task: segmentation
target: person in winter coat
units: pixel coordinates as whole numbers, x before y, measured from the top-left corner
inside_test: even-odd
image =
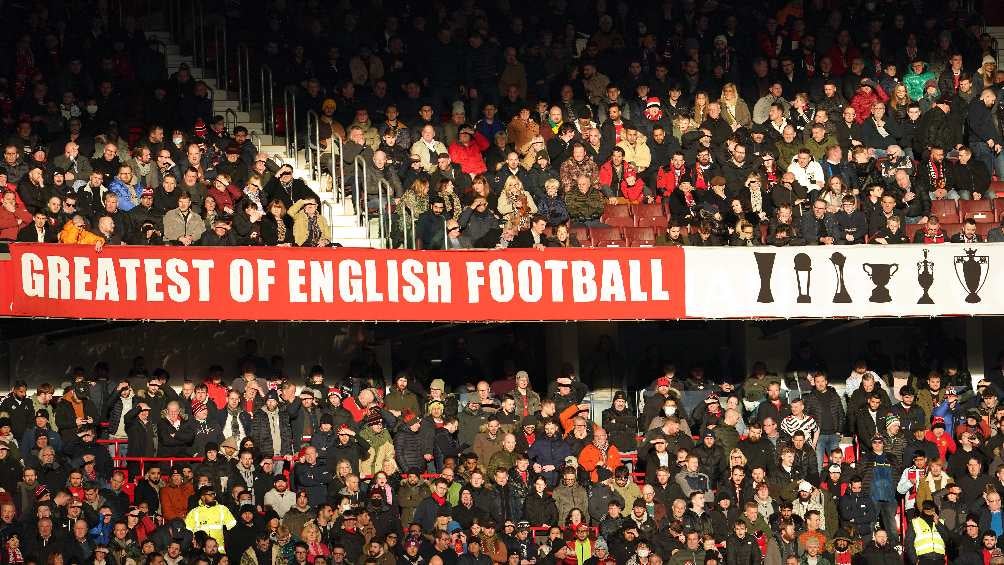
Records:
[[[584,513],[588,510],[588,494],[585,488],[578,484],[575,470],[567,468],[563,472],[561,478],[561,484],[553,490],[552,496],[557,508],[558,516],[560,520],[565,520],[573,509],[578,509]]]
[[[572,455],[571,450],[568,445],[558,433],[559,425],[554,419],[548,419],[543,423],[544,432],[543,437],[537,437],[527,454],[532,464],[534,472],[544,477],[548,484],[556,484],[558,477],[558,470],[564,463],[566,457]]]
[[[279,408],[279,397],[274,391],[270,391],[266,397],[265,404],[256,410],[252,422],[251,438],[260,454],[267,456],[278,456],[291,455],[293,451],[292,430],[290,424],[288,411]]]
[[[134,177],[132,169],[129,165],[121,165],[118,169],[118,174],[111,181],[108,185],[108,191],[118,196],[118,209],[124,212],[128,212],[138,205],[143,186],[134,181]]]
[[[612,406],[602,412],[602,426],[607,432],[611,444],[615,446],[620,452],[631,452],[637,449],[636,435],[638,431],[637,426],[637,419],[634,414],[629,408],[626,395],[623,391],[619,390],[614,393]]]
[[[60,401],[55,408],[54,419],[64,445],[75,438],[79,426],[96,425],[100,417],[94,404],[89,398],[80,395],[86,394],[85,389],[71,386],[66,388]]]
[[[927,65],[923,60],[918,58],[911,62],[911,70],[904,76],[903,81],[907,89],[907,92],[911,100],[916,101],[920,100],[923,96],[927,85],[930,81],[934,81],[937,86],[938,77],[933,72],[928,69]]]
[[[554,526],[560,524],[557,504],[549,492],[547,492],[548,485],[546,480],[542,477],[537,476],[533,484],[533,489],[524,502],[522,515],[531,525],[538,526]]]
[[[393,439],[389,432],[384,426],[383,418],[378,414],[372,414],[363,421],[364,426],[359,432],[358,436],[360,440],[364,441],[370,446],[366,455],[359,462],[359,472],[361,476],[369,476],[374,475],[384,469],[385,463],[390,462],[396,470],[395,453]]]
[[[855,476],[850,479],[850,489],[839,501],[840,522],[842,527],[853,527],[857,531],[867,531],[879,518],[879,512],[875,503],[863,490],[862,480],[860,476]]]
[[[625,151],[621,146],[615,146],[611,153],[611,158],[599,168],[599,181],[601,190],[607,198],[634,204],[640,203],[646,194],[645,185],[639,176],[637,168],[625,160]]]
[[[489,148],[490,144],[489,140],[479,133],[475,132],[474,128],[468,125],[464,125],[459,129],[457,141],[451,143],[448,149],[448,153],[452,162],[460,165],[462,172],[473,176],[486,173],[487,169],[482,153]]]
[[[866,543],[861,551],[857,556],[856,563],[863,565],[898,565],[902,562],[903,558],[895,548],[889,541],[888,533],[883,528],[873,533],[872,540]]]
[[[726,538],[726,558],[725,562],[731,565],[760,565],[762,561],[763,555],[759,545],[751,533],[748,533],[746,523],[738,519],[734,524],[733,529],[733,533]]]
[[[184,479],[180,465],[176,465],[172,468],[168,483],[160,488],[159,494],[160,502],[160,512],[166,522],[174,518],[184,519],[188,511],[188,500],[195,492],[192,482]]]
[[[409,410],[405,410],[399,419],[399,427],[394,439],[395,456],[398,468],[410,473],[417,468],[423,473],[433,461],[435,432],[431,424],[421,419],[414,413]]]
[[[338,463],[342,461],[348,461],[353,473],[359,474],[359,462],[368,455],[371,447],[366,440],[358,436],[356,432],[346,424],[341,424],[337,430],[337,441],[328,451],[328,465],[333,471]]]
[[[851,105],[855,111],[855,122],[860,125],[871,116],[872,109],[877,101],[884,103],[889,100],[889,96],[882,88],[871,79],[866,78],[861,80],[856,92],[851,101]]]

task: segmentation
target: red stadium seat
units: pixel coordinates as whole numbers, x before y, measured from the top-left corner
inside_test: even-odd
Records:
[[[937,216],[942,224],[949,223],[957,223],[961,221],[959,214],[958,208],[954,200],[936,200],[931,202],[931,211],[932,215]]]
[[[579,225],[573,225],[570,229],[571,233],[579,242],[583,246],[591,246],[591,240],[589,234],[589,228],[585,226]]]
[[[1004,181],[998,180],[994,180],[996,181],[991,181],[990,186],[991,193],[996,193],[995,196],[999,198],[1000,197],[1004,197]]]
[[[761,244],[766,244],[768,235],[769,227],[767,224],[760,224],[759,227],[760,236],[760,240]]]
[[[650,227],[664,229],[668,226],[669,220],[667,216],[660,215],[658,216],[635,216],[635,225],[638,227]]]
[[[941,226],[944,231],[946,235],[946,240],[950,240],[952,236],[962,231],[962,223],[943,223]]]
[[[650,217],[661,216],[665,216],[665,211],[662,204],[654,203],[650,204],[644,203],[642,204],[637,204],[633,206],[632,212],[634,216],[646,216]]]
[[[1004,197],[993,198],[993,207],[995,211],[995,216],[998,223],[1004,216]]]
[[[601,217],[602,222],[610,226],[621,228],[634,227],[635,223],[635,219],[628,216],[613,216],[611,217]]]
[[[607,221],[601,218],[625,217],[631,217],[631,209],[629,205],[625,204],[606,204],[600,220],[605,222]]]
[[[640,245],[649,245],[654,244],[656,237],[656,230],[651,227],[629,227],[624,229],[625,237],[628,246],[632,247],[636,247]]]
[[[620,228],[616,227],[593,227],[588,230],[593,247],[616,246],[624,246],[624,239]]]
[[[997,226],[993,223],[977,223],[977,234],[985,241],[990,230]]]
[[[960,213],[963,220],[972,218],[978,223],[992,223],[995,219],[992,201],[985,199],[979,200],[959,200]]]
[[[922,231],[926,226],[923,224],[906,224],[904,227],[904,231],[907,238],[910,242],[912,242],[916,233]]]

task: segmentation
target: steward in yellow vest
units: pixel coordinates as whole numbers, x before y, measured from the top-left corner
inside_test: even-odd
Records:
[[[904,548],[911,562],[917,565],[941,565],[945,563],[946,553],[946,542],[949,538],[947,530],[938,518],[938,507],[932,500],[925,500],[922,505],[921,512],[918,516],[910,521]]]

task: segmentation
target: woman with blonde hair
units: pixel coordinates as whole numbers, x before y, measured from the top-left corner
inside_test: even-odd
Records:
[[[695,124],[702,124],[706,118],[707,108],[709,101],[708,94],[702,91],[698,91],[695,95],[694,101],[693,112],[691,116]]]
[[[819,199],[824,200],[827,205],[827,211],[830,213],[837,213],[841,208],[843,195],[850,193],[843,180],[840,176],[834,176],[829,179],[823,191],[819,195]]]
[[[301,532],[300,539],[306,544],[308,549],[307,562],[313,564],[317,557],[324,557],[326,560],[330,555],[330,550],[327,544],[322,542],[319,528],[313,522],[305,524]]]
[[[507,227],[520,231],[529,229],[531,216],[539,211],[532,197],[524,188],[521,181],[515,176],[509,176],[504,183],[503,189],[498,201],[498,211],[507,222]]]
[[[719,101],[722,108],[723,117],[733,130],[733,131],[742,127],[748,127],[752,122],[752,116],[748,105],[743,99],[739,97],[737,88],[735,84],[730,82],[725,84],[722,88],[721,95]]]
[[[748,465],[748,460],[742,450],[737,447],[731,450],[729,454],[728,465],[730,469],[739,466],[744,468]]]
[[[907,108],[911,102],[905,85],[900,83],[894,87],[888,102],[889,114],[898,122],[904,122],[906,119]]]
[[[405,190],[398,205],[398,212],[400,216],[400,225],[404,227],[407,223],[417,219],[422,213],[429,209],[429,199],[430,185],[427,177],[422,176],[415,179],[409,188]]]

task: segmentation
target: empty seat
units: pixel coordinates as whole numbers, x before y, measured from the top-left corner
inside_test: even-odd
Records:
[[[993,207],[995,211],[995,216],[997,221],[1000,221],[1004,216],[1004,197],[993,198]]]
[[[610,246],[612,245],[619,246],[624,244],[624,239],[620,228],[616,227],[593,227],[589,229],[589,235],[593,246],[597,247]]]
[[[937,216],[942,223],[956,223],[960,222],[960,219],[957,205],[955,200],[935,200],[931,202],[931,211],[932,215]]]
[[[668,226],[669,220],[668,216],[635,216],[635,226],[640,227],[650,227],[664,229]]]
[[[624,229],[625,239],[628,246],[635,247],[642,245],[649,245],[654,244],[656,237],[656,230],[652,227],[629,227]]]
[[[906,224],[904,227],[904,231],[907,238],[909,242],[913,242],[916,233],[926,228],[926,224]]]
[[[998,180],[991,180],[990,187],[991,195],[997,197],[1004,197],[1004,181]]]
[[[961,200],[958,202],[962,219],[972,218],[978,223],[992,223],[995,219],[992,201],[985,199],[979,200]]]
[[[631,217],[631,209],[629,205],[625,204],[606,204],[602,216],[607,218],[614,217]]]
[[[634,227],[635,223],[635,219],[628,216],[614,216],[610,217],[601,217],[601,221],[609,226],[622,228],[625,227]]]
[[[632,211],[634,216],[646,216],[650,217],[659,216],[665,216],[666,214],[662,204],[658,203],[643,203],[634,205]]]
[[[585,226],[579,225],[574,225],[576,226],[571,226],[570,231],[575,237],[582,246],[591,246],[591,240],[589,234],[589,228]]]
[[[995,224],[991,223],[977,223],[977,232],[984,241],[987,237],[990,230],[996,228]]]

